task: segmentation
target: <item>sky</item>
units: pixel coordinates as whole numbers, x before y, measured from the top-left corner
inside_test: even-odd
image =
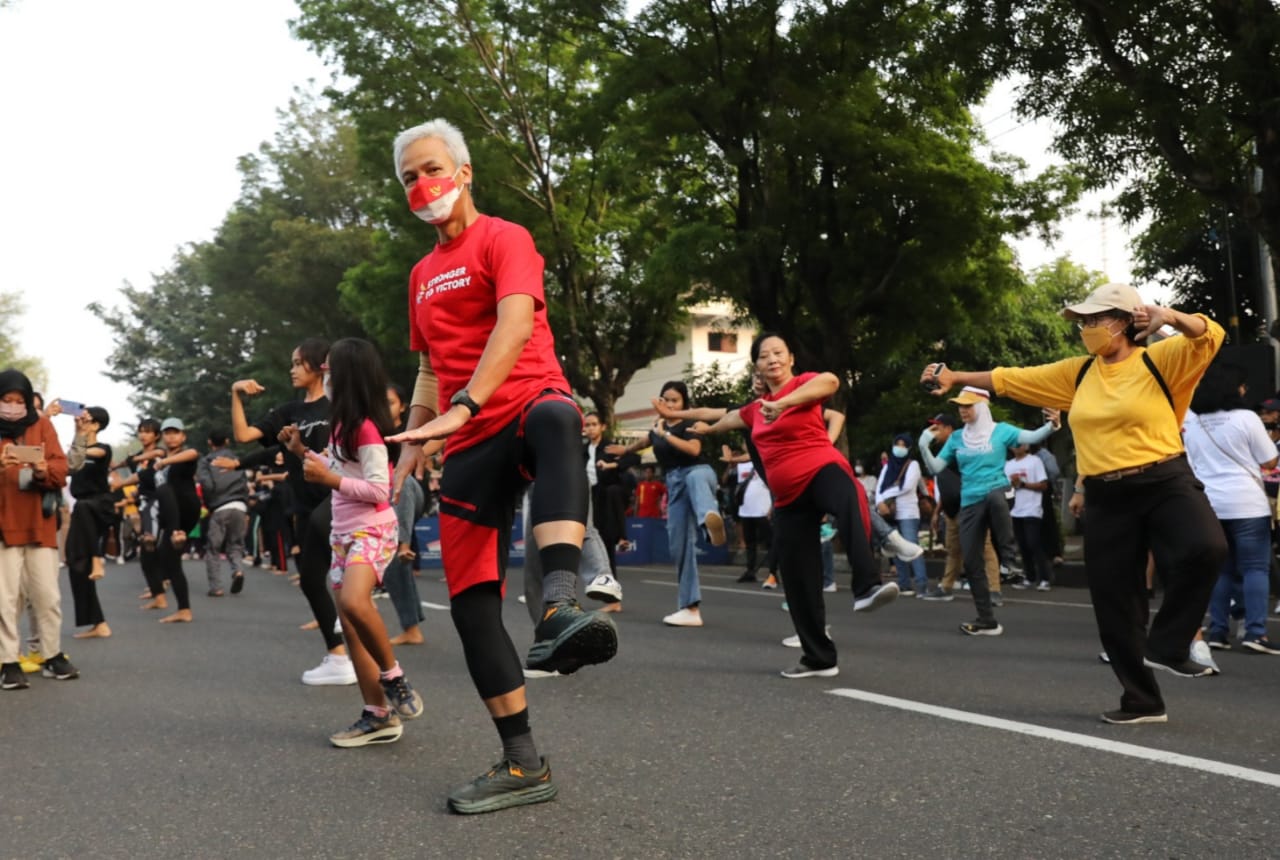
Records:
[[[273,136],[281,110],[297,88],[330,81],[330,70],[289,32],[288,21],[298,13],[292,0],[222,0],[216,4],[168,0],[15,0],[0,11],[0,248],[0,291],[18,293],[27,307],[16,338],[24,354],[41,357],[48,371],[45,395],[106,406],[118,428],[105,434],[109,441],[138,418],[128,401],[130,386],[109,381],[102,373],[114,345],[112,333],[87,310],[89,304],[122,305],[121,285],[148,286],[186,244],[209,239],[240,193],[236,161]],[[1128,280],[1130,264],[1121,225],[1091,217],[1105,197],[1094,194],[1062,228],[1063,238],[1052,248],[1030,239],[1014,243],[1023,267],[1030,270],[1063,254],[1116,280]],[[1010,114],[1011,86],[999,87],[977,114],[993,147],[1023,157],[1033,175],[1050,164],[1051,127]],[[59,433],[70,436],[70,418],[59,418]]]

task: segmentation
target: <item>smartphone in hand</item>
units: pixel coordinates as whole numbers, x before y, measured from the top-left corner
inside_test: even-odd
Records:
[[[33,464],[43,461],[45,457],[44,453],[44,449],[42,445],[37,445],[33,446],[12,444],[6,447],[6,452],[17,458],[19,462]]]
[[[58,402],[63,413],[74,417],[83,413],[85,408],[83,404],[78,402],[63,399],[59,399]]]

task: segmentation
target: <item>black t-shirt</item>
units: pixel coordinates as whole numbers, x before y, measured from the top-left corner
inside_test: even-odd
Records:
[[[125,461],[138,476],[138,492],[140,496],[150,496],[155,494],[156,490],[154,463],[153,459],[141,460],[140,454],[130,455]]]
[[[99,458],[86,456],[83,467],[71,476],[70,489],[72,497],[78,500],[110,494],[109,474],[112,455],[110,446],[100,442],[88,447],[104,449],[105,455]]]
[[[701,456],[692,456],[678,450],[658,430],[649,430],[649,436],[655,458],[664,471],[676,468],[689,467],[699,465],[702,461]],[[700,437],[696,437],[691,431],[694,422],[686,421],[681,421],[675,425],[666,427],[672,436],[687,440],[695,439],[701,441]]]
[[[172,486],[176,492],[195,492],[195,477],[198,466],[198,458],[191,460],[172,464],[166,467],[166,482]],[[184,448],[170,453],[175,454],[188,449]]]
[[[331,404],[326,396],[310,402],[298,400],[285,403],[271,410],[253,426],[262,432],[261,444],[265,447],[278,446],[278,434],[286,426],[296,423],[306,448],[319,453],[326,449],[329,442]],[[310,511],[320,504],[331,491],[322,484],[306,482],[303,476],[303,462],[289,451],[284,449],[284,459],[295,504],[300,508]]]

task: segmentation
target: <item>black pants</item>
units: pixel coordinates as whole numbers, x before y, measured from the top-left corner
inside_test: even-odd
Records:
[[[312,511],[299,513],[297,520],[299,532],[298,539],[300,550],[297,563],[299,574],[299,585],[308,602],[326,645],[326,649],[331,651],[343,643],[342,635],[334,632],[337,616],[337,612],[328,584],[328,573],[330,568],[332,550],[329,541],[332,521],[331,500],[328,496]]]
[[[1012,517],[1014,532],[1023,561],[1024,575],[1028,583],[1051,582],[1051,567],[1042,542],[1042,522],[1040,517]]]
[[[738,520],[742,526],[743,538],[746,551],[746,570],[754,575],[759,568],[758,559],[758,545],[763,544],[766,551],[766,562],[767,568],[770,573],[776,574],[776,556],[772,529],[770,519],[767,515],[763,517],[743,517]]]
[[[823,514],[833,516],[852,571],[854,595],[862,595],[880,581],[871,552],[868,526],[861,512],[855,479],[836,464],[829,464],[818,472],[799,496],[789,504],[775,508],[775,541],[779,548],[779,563],[784,573],[783,586],[790,613],[804,652],[801,662],[812,668],[827,668],[838,664],[834,642],[826,635],[820,524]]]
[[[1152,670],[1144,666],[1144,656],[1163,661],[1185,661],[1194,636],[1204,616],[1216,578],[1227,553],[1226,537],[1184,456],[1156,466],[1143,473],[1110,482],[1087,478],[1084,532],[1085,565],[1101,643],[1122,686],[1121,708],[1134,713],[1164,712],[1165,706]],[[1149,612],[1145,575],[1148,549],[1153,553],[1166,590],[1162,605],[1147,633]]]
[[[114,516],[113,500],[109,494],[78,499],[72,511],[66,542],[66,556],[75,611],[75,626],[97,625],[105,621],[96,590],[96,582],[88,578],[92,568],[93,557],[102,555],[101,545],[102,537]]]
[[[609,484],[599,483],[591,488],[594,524],[605,547],[611,571],[616,577],[616,548],[618,543],[626,537],[625,507],[624,490],[620,484]]]
[[[1052,490],[1048,490],[1042,494],[1041,544],[1046,556],[1051,559],[1061,556],[1063,552],[1063,543],[1058,521],[1056,497]]]

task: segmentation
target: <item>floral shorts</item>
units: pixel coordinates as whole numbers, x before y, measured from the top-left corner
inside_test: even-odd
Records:
[[[332,553],[329,579],[334,590],[341,589],[346,568],[352,565],[367,564],[373,568],[377,582],[380,586],[386,569],[398,549],[398,523],[392,522],[360,529],[352,533],[331,533],[330,540]]]

